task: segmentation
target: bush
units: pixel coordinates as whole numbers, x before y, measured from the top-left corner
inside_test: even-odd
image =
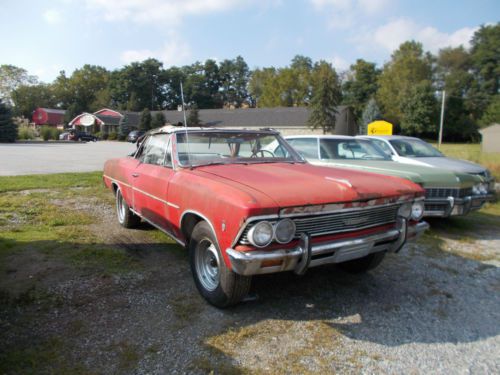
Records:
[[[59,134],[60,136],[61,132],[59,129],[55,128],[51,128],[50,134],[51,138],[51,139],[56,140],[60,139],[59,138]]]
[[[117,138],[117,133],[115,132],[110,132],[108,136],[108,140],[116,140]]]
[[[34,129],[31,127],[23,125],[23,126],[20,127],[18,131],[18,139],[21,140],[31,140],[37,137]]]
[[[104,132],[101,134],[102,140],[106,140],[108,139],[109,133],[105,132]]]
[[[42,138],[45,141],[49,141],[47,140],[51,139],[51,128],[48,126],[42,126],[40,133]]]

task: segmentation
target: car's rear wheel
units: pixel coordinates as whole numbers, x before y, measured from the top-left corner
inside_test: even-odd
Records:
[[[194,227],[189,244],[189,252],[191,268],[196,286],[200,293],[208,302],[217,307],[222,308],[237,304],[248,294],[251,282],[251,277],[237,274],[228,268],[225,264],[213,232],[207,222],[201,221]]]
[[[384,258],[386,253],[384,250],[380,252],[372,253],[364,257],[344,262],[338,264],[339,267],[348,272],[353,273],[363,273],[373,269],[377,267],[381,263]]]
[[[118,220],[121,225],[126,228],[133,228],[137,226],[140,222],[140,218],[131,211],[122,194],[119,187],[116,192],[116,204],[117,214]]]

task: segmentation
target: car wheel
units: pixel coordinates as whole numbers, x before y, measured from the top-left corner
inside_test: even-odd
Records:
[[[234,305],[241,301],[249,292],[251,281],[251,277],[237,274],[231,270],[226,266],[216,242],[215,236],[207,222],[201,221],[194,227],[189,244],[189,255],[191,268],[196,286],[200,293],[208,302],[217,307],[222,308]]]
[[[364,257],[344,262],[337,264],[342,269],[350,273],[363,273],[373,269],[377,267],[381,263],[384,258],[386,253],[384,250],[380,252],[372,253]]]
[[[133,228],[137,226],[140,222],[140,217],[136,215],[131,211],[122,194],[119,187],[116,192],[116,205],[118,221],[123,227],[128,228]]]

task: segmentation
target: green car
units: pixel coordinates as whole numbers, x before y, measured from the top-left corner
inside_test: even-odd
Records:
[[[479,176],[437,168],[405,164],[395,162],[373,143],[369,141],[357,138],[345,136],[290,136],[284,137],[297,151],[311,163],[317,165],[355,169],[369,172],[406,178],[422,186],[426,190],[425,209],[424,216],[431,217],[447,217],[457,215],[464,215],[473,210],[479,209],[491,198],[487,192],[487,187],[482,178]],[[279,155],[282,150],[273,149],[274,154]]]

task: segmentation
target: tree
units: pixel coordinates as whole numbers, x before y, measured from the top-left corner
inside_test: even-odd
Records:
[[[73,103],[68,106],[64,115],[64,120],[65,124],[69,124],[75,117],[85,111],[78,103]]]
[[[336,107],[340,104],[341,98],[341,92],[338,77],[333,67],[325,61],[321,61],[315,64],[312,74],[312,96],[310,108],[311,112],[308,121],[308,125],[313,129],[322,128],[324,135],[328,132],[333,132],[335,128],[336,116],[337,112]]]
[[[13,65],[0,65],[0,98],[7,104],[12,104],[11,100],[11,96],[12,92],[18,88],[19,86],[26,85],[36,84],[38,80],[36,76],[29,75],[25,69],[17,67]]]
[[[165,116],[163,112],[157,112],[153,117],[151,123],[151,128],[153,129],[161,127],[165,125],[166,121],[166,120]]]
[[[239,108],[248,98],[248,93],[247,88],[250,74],[248,66],[242,56],[237,56],[235,59],[231,60],[226,59],[220,63],[219,71],[221,82],[221,88],[222,98],[225,105],[233,105]]]
[[[187,126],[193,127],[200,126],[201,122],[199,117],[199,113],[198,106],[195,104],[193,104],[190,109],[189,114],[187,120]]]
[[[145,108],[141,113],[140,121],[139,125],[139,129],[142,130],[147,131],[151,129],[151,127],[152,117],[149,109],[147,108]]]
[[[374,96],[378,88],[378,83],[377,81],[380,74],[380,70],[376,68],[375,63],[368,62],[362,59],[358,59],[355,64],[350,66],[350,70],[347,74],[347,80],[342,84],[343,104],[350,106],[354,109],[354,113],[357,119],[362,118],[363,109],[366,107],[368,100]]]
[[[404,135],[415,135],[419,136],[426,135],[434,135],[437,129],[436,106],[436,101],[433,89],[429,81],[422,81],[409,89],[406,95],[401,101],[401,110],[402,114],[401,119],[401,129]]]
[[[38,107],[53,108],[57,106],[57,102],[54,95],[51,85],[43,83],[33,85],[22,85],[13,90],[11,94],[11,98],[13,105],[13,111],[15,116],[23,116],[26,118],[31,119],[33,111]]]
[[[0,142],[15,142],[17,135],[17,127],[12,118],[12,114],[10,108],[2,102],[0,98]]]
[[[367,134],[367,125],[372,122],[381,118],[381,115],[380,110],[374,98],[370,98],[367,103],[362,114],[362,124],[360,128],[360,134]]]
[[[409,41],[400,45],[399,49],[392,54],[391,61],[385,65],[383,71],[378,80],[379,86],[376,97],[377,101],[381,106],[385,118],[394,123],[400,123],[403,117],[402,108],[403,102],[407,97],[410,90],[416,85],[423,81],[431,81],[432,77],[431,56],[423,52],[422,44],[414,41]]]
[[[492,124],[500,124],[500,94],[495,96],[494,96],[482,117],[481,118],[479,123],[483,128]]]
[[[130,132],[131,131],[131,127],[128,121],[128,116],[126,113],[120,120],[118,128],[118,139],[121,140],[125,140],[127,136]]]

